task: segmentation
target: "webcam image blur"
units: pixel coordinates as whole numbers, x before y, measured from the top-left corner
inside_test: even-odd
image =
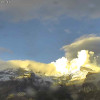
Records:
[[[98,0],[0,0],[0,100],[100,100],[100,1]]]

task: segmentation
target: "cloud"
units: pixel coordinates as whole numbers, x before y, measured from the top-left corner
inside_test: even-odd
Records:
[[[9,68],[15,68],[13,69],[19,68],[23,68],[29,71],[34,71],[32,72],[38,73],[40,72],[41,74],[49,76],[58,75],[58,74],[60,75],[74,73],[78,71],[79,71],[82,66],[87,68],[91,69],[96,72],[100,71],[100,68],[97,66],[100,66],[100,37],[96,36],[91,34],[91,35],[81,37],[77,39],[77,40],[70,44],[63,47],[64,51],[65,49],[66,57],[63,57],[59,59],[54,62],[52,62],[48,64],[38,62],[29,60],[16,60],[4,61],[0,61],[0,70],[3,70]],[[99,58],[94,58],[98,56],[99,56]],[[84,77],[82,76],[82,78],[86,78]],[[85,75],[87,74],[86,72]]]
[[[14,66],[8,62],[4,61],[1,61],[0,59],[0,71],[10,68],[14,68]]]
[[[47,64],[33,61],[27,60],[12,60],[10,61],[0,61],[0,70],[3,70],[11,68],[14,69],[21,68],[25,69],[29,71],[32,71],[36,73],[40,73],[44,75],[48,75],[46,76],[50,75],[48,76],[53,75],[55,75],[57,72],[55,66],[52,64]]]
[[[63,46],[63,48],[65,52],[68,59],[72,59],[77,57],[77,52],[83,50],[87,50],[92,51],[96,54],[94,55],[100,55],[100,37],[99,37],[92,35],[87,35],[89,36],[84,36],[80,38],[79,38],[75,41],[72,43],[68,45]]]
[[[12,51],[8,49],[0,47],[0,54],[5,53],[12,53]]]
[[[56,70],[53,64],[49,64],[41,63],[33,61],[25,60],[27,61],[23,60],[25,61],[19,60],[13,60],[8,62],[12,63],[11,64],[18,67],[19,66],[22,68],[24,68],[28,70],[31,70],[35,72],[41,72],[43,74],[49,75],[54,74]]]
[[[64,31],[69,34],[70,33],[72,32],[68,29],[65,29]]]
[[[65,15],[63,16],[68,16],[76,18],[89,18],[91,19],[100,18],[100,12],[99,14],[100,9],[100,5],[99,7],[100,1],[98,0],[0,0],[4,2],[0,2],[0,11],[3,18],[4,18],[4,17],[14,21],[24,20],[37,19],[37,18],[40,19],[44,20],[51,19],[55,19],[60,18],[58,17]]]

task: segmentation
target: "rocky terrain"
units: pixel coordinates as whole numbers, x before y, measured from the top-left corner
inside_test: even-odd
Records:
[[[92,73],[92,72],[87,74],[86,77],[86,78],[82,84],[76,84],[77,82],[73,84],[71,81],[70,81],[73,76],[62,76],[58,77],[48,76],[44,76],[31,72],[26,71],[22,69],[13,70],[11,69],[6,69],[8,70],[1,71],[0,74],[0,100],[100,100],[100,77],[99,79],[100,73]]]

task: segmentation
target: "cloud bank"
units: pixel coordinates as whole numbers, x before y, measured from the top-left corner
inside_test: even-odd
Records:
[[[100,12],[99,14],[100,9],[100,5],[99,7],[100,1],[98,0],[0,0],[0,12],[2,15],[1,17],[5,18],[4,17],[14,21],[24,20],[37,19],[37,18],[40,19],[45,19],[43,20],[52,19],[56,19],[60,17],[61,16],[67,16],[75,18],[88,18],[93,19],[100,18]],[[6,16],[7,14],[7,18]]]
[[[15,68],[19,68],[17,67],[23,68],[27,70],[32,71],[36,73],[40,73],[48,76],[49,75],[54,75],[56,73],[56,69],[54,65],[52,64],[47,64],[33,61],[27,60],[22,60],[24,61],[20,60],[11,60],[13,61],[8,61],[8,63],[9,63]]]
[[[48,76],[55,75],[57,72],[55,66],[52,64],[47,64],[33,61],[27,60],[11,60],[9,61],[0,61],[0,71],[2,71],[8,69],[14,69],[12,70],[16,69],[15,70],[19,68],[22,68],[28,71],[33,71],[35,73],[40,73],[44,75],[48,75],[46,76],[50,75]]]
[[[77,40],[70,44],[63,47],[64,51],[65,50],[66,57],[67,58],[63,57],[59,59],[54,62],[52,62],[48,64],[38,62],[29,60],[16,60],[4,61],[0,61],[0,70],[3,70],[9,68],[23,68],[27,70],[32,71],[36,73],[40,73],[44,75],[50,76],[54,75],[58,75],[60,71],[61,74],[73,73],[80,70],[81,66],[87,67],[87,66],[93,69],[98,70],[100,65],[99,66],[100,62],[100,37],[92,35],[87,35],[89,36],[84,36],[80,38],[77,39]]]

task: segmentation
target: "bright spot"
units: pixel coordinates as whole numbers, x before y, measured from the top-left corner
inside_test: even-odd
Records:
[[[57,62],[52,62],[50,63],[54,64],[55,68],[56,66],[56,71],[60,73],[61,74],[67,74],[68,72],[67,67],[66,69],[67,65],[67,58],[63,57],[57,60],[55,61]]]

